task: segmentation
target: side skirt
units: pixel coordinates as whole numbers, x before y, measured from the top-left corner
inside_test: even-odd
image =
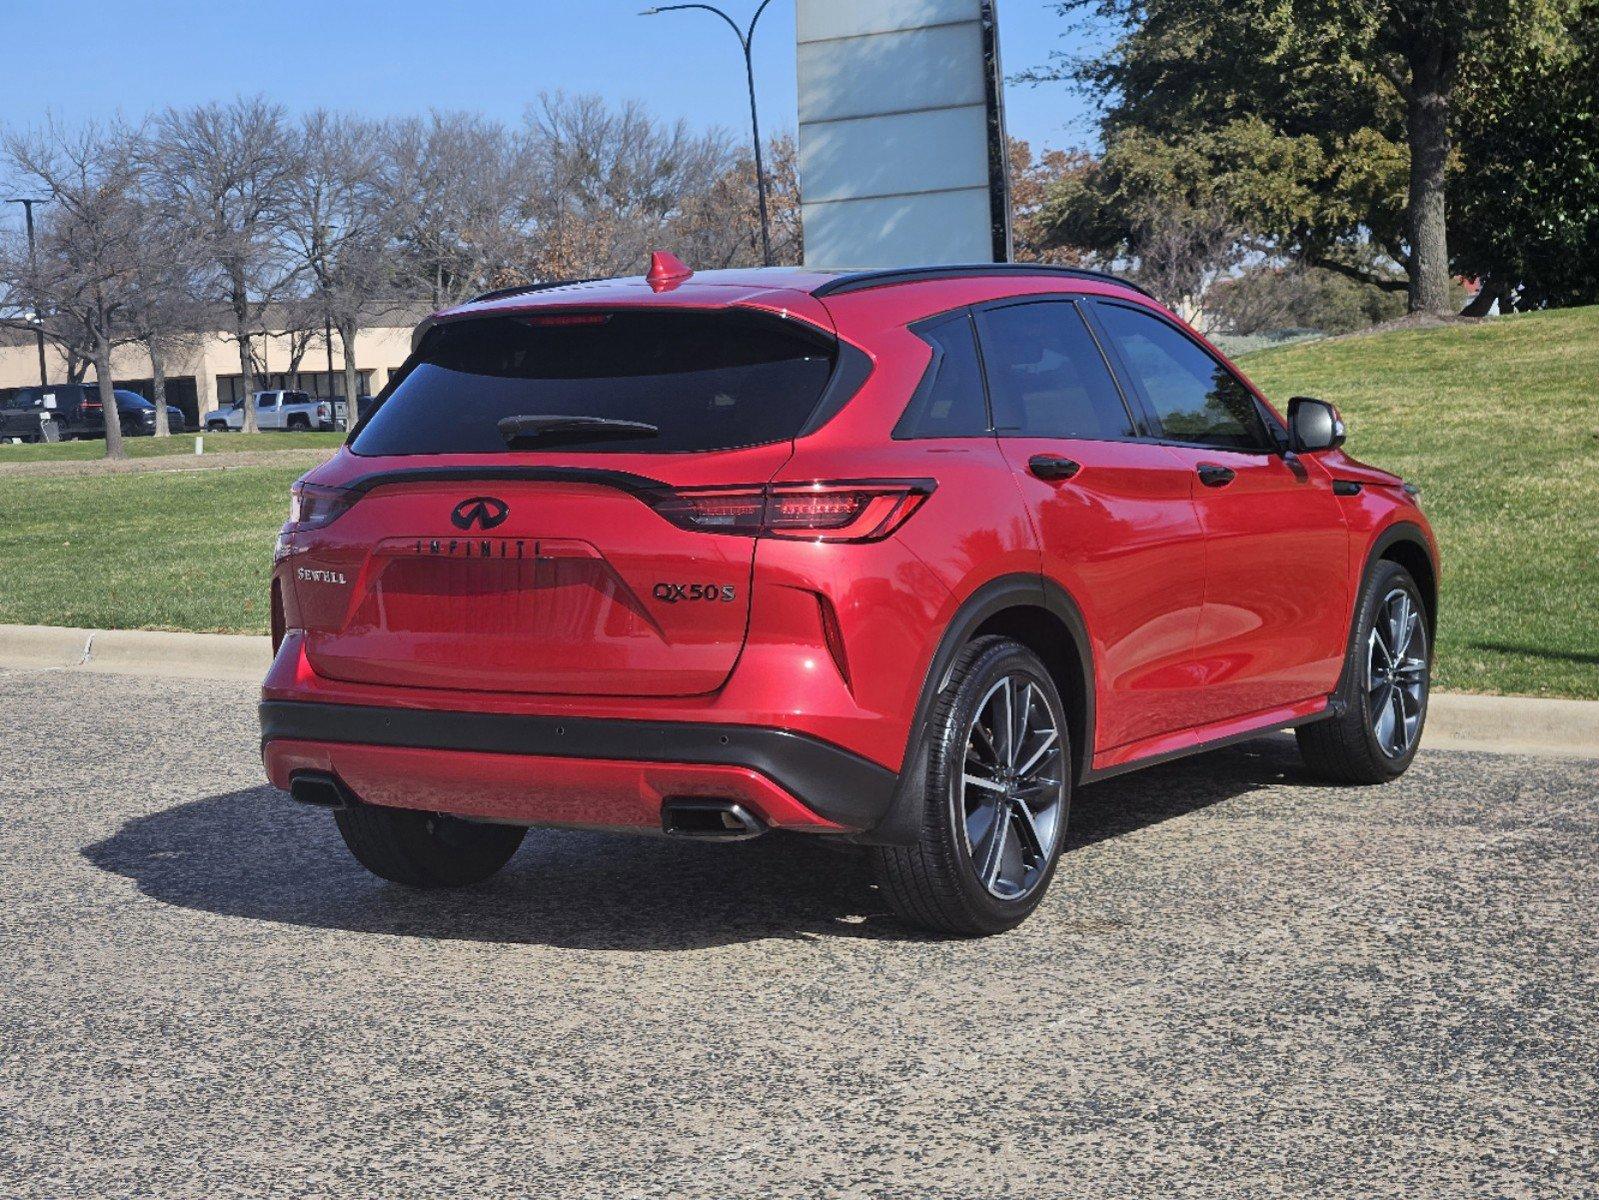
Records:
[[[1270,733],[1329,718],[1341,712],[1340,703],[1329,696],[1273,709],[1250,717],[1230,720],[1197,729],[1164,735],[1123,746],[1096,756],[1095,765],[1083,775],[1081,783],[1092,783],[1177,759],[1218,749]]]

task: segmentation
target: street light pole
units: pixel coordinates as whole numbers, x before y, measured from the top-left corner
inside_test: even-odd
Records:
[[[764,266],[772,266],[772,260],[769,227],[766,180],[764,171],[762,146],[759,128],[752,54],[753,38],[757,22],[771,0],[762,0],[745,30],[741,30],[737,23],[724,11],[710,4],[690,3],[661,6],[644,10],[640,15],[655,15],[675,11],[698,9],[713,13],[727,23],[739,40],[745,59],[752,129],[763,259]]]
[[[36,272],[35,233],[33,209],[34,205],[48,203],[48,198],[21,197],[11,199],[7,202],[24,205],[27,237],[29,252],[30,272]],[[40,381],[41,387],[48,386],[45,352],[45,340],[42,328],[42,315],[36,293],[33,298],[34,304],[34,322]]]

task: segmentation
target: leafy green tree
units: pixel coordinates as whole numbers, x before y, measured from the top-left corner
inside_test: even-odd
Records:
[[[1450,297],[1446,191],[1452,164],[1454,104],[1463,69],[1500,47],[1546,43],[1562,35],[1573,0],[1069,0],[1058,7],[1064,16],[1091,15],[1117,23],[1122,32],[1105,53],[1081,61],[1060,57],[1024,79],[1073,79],[1105,100],[1106,165],[1123,156],[1124,139],[1135,133],[1200,156],[1222,192],[1240,223],[1298,260],[1382,286],[1357,264],[1363,247],[1376,244],[1404,268],[1411,310],[1445,311]],[[1147,148],[1134,147],[1139,159],[1149,161]]]
[[[1451,188],[1451,217],[1459,250],[1457,266],[1465,274],[1479,278],[1483,286],[1473,311],[1486,312],[1493,303],[1526,308],[1599,302],[1599,2],[1589,0],[1571,16],[1565,39],[1497,46],[1462,81],[1459,96],[1459,140],[1465,153],[1461,169]]]

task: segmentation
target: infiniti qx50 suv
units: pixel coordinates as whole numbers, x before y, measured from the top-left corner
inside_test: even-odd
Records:
[[[1331,780],[1371,784],[1395,778],[1411,763],[1425,718],[1436,606],[1436,547],[1410,486],[1343,453],[1344,425],[1330,404],[1300,397],[1281,416],[1224,358],[1147,295],[1111,277],[1060,268],[1000,266],[841,273],[788,269],[696,273],[658,253],[647,276],[504,291],[438,314],[419,328],[415,351],[332,459],[300,480],[278,545],[271,594],[276,651],[260,709],[270,779],[304,802],[330,807],[353,855],[379,877],[417,887],[471,885],[502,867],[531,826],[637,830],[715,840],[794,830],[863,845],[886,898],[907,921],[953,934],[1011,929],[1039,905],[1062,853],[1072,789],[1097,779],[1270,730],[1294,727],[1308,767]]]

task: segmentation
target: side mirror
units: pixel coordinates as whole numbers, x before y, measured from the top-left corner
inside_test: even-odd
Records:
[[[1308,397],[1293,397],[1289,402],[1287,417],[1291,450],[1297,453],[1321,451],[1341,446],[1345,441],[1346,427],[1336,408],[1326,401]]]

